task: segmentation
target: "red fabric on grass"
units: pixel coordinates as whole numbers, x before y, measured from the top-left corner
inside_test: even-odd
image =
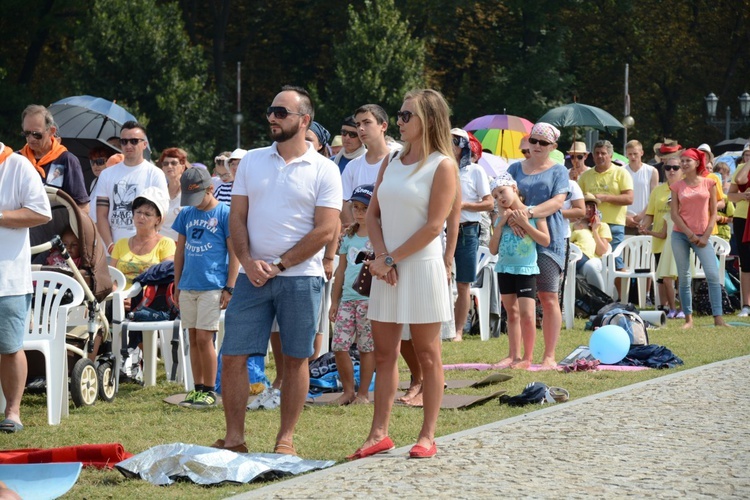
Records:
[[[89,444],[46,449],[38,449],[32,448],[0,451],[0,464],[20,464],[43,463],[76,462],[83,462],[83,467],[95,467],[100,469],[107,468],[112,469],[117,463],[135,455],[125,451],[123,446],[117,442],[108,444]]]

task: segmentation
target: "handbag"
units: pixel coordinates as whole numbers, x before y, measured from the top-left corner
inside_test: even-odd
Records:
[[[369,262],[375,259],[375,256],[373,252],[368,252],[360,251],[355,260],[355,264],[362,264],[360,271],[352,286],[353,289],[358,293],[363,296],[369,297],[372,283],[372,275],[369,269]]]

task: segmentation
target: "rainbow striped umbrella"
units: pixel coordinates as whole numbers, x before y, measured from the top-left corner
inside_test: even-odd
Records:
[[[507,158],[523,158],[519,147],[521,139],[526,135],[530,133],[533,123],[524,118],[512,115],[486,115],[475,119],[466,124],[464,129],[472,132],[482,144],[483,148],[490,149],[493,154]]]

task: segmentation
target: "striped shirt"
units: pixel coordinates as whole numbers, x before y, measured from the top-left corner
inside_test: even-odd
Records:
[[[227,183],[221,183],[216,189],[215,193],[214,193],[217,200],[231,206],[231,197],[233,182],[229,182]]]

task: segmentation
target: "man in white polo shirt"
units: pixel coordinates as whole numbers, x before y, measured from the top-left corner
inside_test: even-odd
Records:
[[[244,421],[249,390],[246,366],[248,356],[265,355],[274,317],[278,319],[282,344],[284,381],[281,396],[281,424],[273,452],[296,455],[293,443],[293,433],[303,407],[309,387],[308,357],[313,354],[313,342],[317,329],[323,283],[323,247],[335,236],[343,199],[340,175],[335,164],[315,151],[305,140],[305,133],[314,119],[314,109],[309,94],[299,87],[283,87],[267,111],[271,137],[276,141],[270,146],[249,151],[240,162],[233,187],[230,225],[233,247],[242,267],[235,288],[233,298],[226,312],[223,352],[223,403],[227,428],[225,438],[217,440],[212,446],[242,452],[247,450],[244,437]]]

